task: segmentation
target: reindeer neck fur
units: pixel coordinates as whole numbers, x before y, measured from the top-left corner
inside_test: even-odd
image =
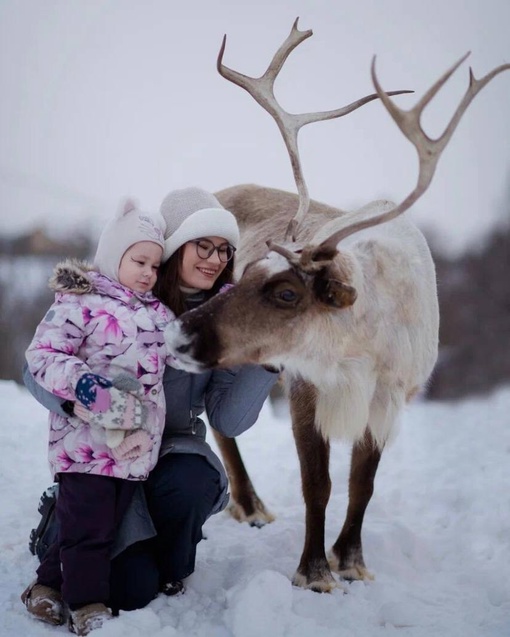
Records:
[[[337,269],[358,292],[357,299],[351,307],[327,313],[313,323],[313,329],[305,329],[300,339],[300,346],[292,349],[292,356],[282,362],[290,377],[301,377],[314,385],[317,391],[315,422],[324,438],[343,438],[354,442],[363,438],[367,425],[380,449],[396,432],[399,413],[405,403],[427,381],[437,357],[437,338],[438,315],[436,298],[426,291],[433,289],[434,268],[425,243],[419,231],[407,221],[399,219],[382,227],[363,231],[342,243],[334,260]],[[284,259],[279,256],[280,267],[284,267]],[[320,358],[314,358],[314,352],[321,352]],[[421,281],[416,289],[416,279]]]
[[[434,267],[421,235],[406,224],[392,223],[375,238],[358,237],[351,245],[349,252],[360,268],[362,281],[358,283],[358,298],[352,309],[352,321],[345,355],[339,362],[338,383],[328,391],[320,390],[317,403],[317,424],[323,435],[344,436],[352,440],[361,440],[367,423],[374,439],[380,448],[395,433],[401,408],[427,382],[437,358],[437,334],[439,318],[434,278]],[[354,348],[364,344],[364,350],[355,352]]]
[[[371,411],[378,409],[377,383],[381,371],[388,364],[380,360],[377,341],[384,340],[374,325],[375,318],[371,309],[370,298],[378,284],[366,282],[366,274],[356,255],[356,250],[342,250],[334,259],[340,271],[349,272],[349,282],[359,293],[353,306],[339,310],[323,313],[297,336],[291,355],[273,362],[284,365],[285,371],[285,381],[289,391],[294,378],[300,378],[316,387],[316,402],[315,425],[325,439],[340,438],[354,442],[363,438],[367,425],[371,420]],[[381,448],[390,436],[396,412],[403,401],[397,401],[393,409],[384,414],[384,418],[377,417],[377,426],[373,434],[374,439]],[[276,255],[271,259],[272,269],[288,267],[283,257]],[[318,358],[316,352],[322,352]]]
[[[356,289],[358,297],[351,307],[325,312],[312,310],[312,317],[295,328],[293,343],[283,358],[275,356],[270,362],[285,366],[288,383],[294,378],[301,378],[316,387],[316,425],[325,438],[340,437],[354,441],[361,440],[368,426],[378,446],[382,448],[392,433],[401,406],[427,381],[437,357],[438,313],[434,266],[426,243],[420,231],[404,217],[393,221],[358,232],[340,243],[334,262],[344,281]],[[267,257],[266,239],[283,237],[287,223],[296,210],[297,197],[289,193],[255,186],[238,186],[218,194],[220,201],[237,216],[241,229],[240,260],[235,268],[239,277],[247,263],[263,258],[258,265],[269,275],[290,266],[283,256],[272,253]],[[309,242],[316,244],[336,230],[348,224],[353,215],[313,201],[299,233],[299,243],[285,246],[291,250]],[[390,202],[380,201],[372,203],[355,213],[371,215],[389,208]]]

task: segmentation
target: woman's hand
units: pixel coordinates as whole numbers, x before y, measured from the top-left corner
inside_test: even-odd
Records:
[[[140,429],[138,430],[126,435],[121,443],[112,449],[112,454],[116,460],[133,460],[147,453],[152,447],[152,439],[146,431]]]

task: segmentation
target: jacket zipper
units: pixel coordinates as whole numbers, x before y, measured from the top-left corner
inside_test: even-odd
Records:
[[[191,376],[190,381],[189,406],[190,404],[189,414],[190,412],[190,422],[192,435],[196,434],[196,417],[193,412],[192,406],[193,386],[193,376]]]

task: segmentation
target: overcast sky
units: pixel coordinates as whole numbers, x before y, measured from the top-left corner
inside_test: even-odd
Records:
[[[373,91],[369,73],[371,57],[376,53],[379,78],[385,89],[413,89],[420,97],[442,72],[468,50],[473,53],[424,115],[424,125],[431,137],[439,135],[467,88],[469,63],[478,78],[510,59],[510,2],[506,0],[299,0],[186,0],[0,0],[0,137],[1,231],[12,233],[42,224],[64,229],[78,222],[97,225],[110,217],[122,196],[136,196],[145,210],[156,209],[164,195],[173,188],[196,184],[213,191],[238,183],[251,182],[296,191],[288,158],[275,123],[244,91],[221,78],[214,65],[223,34],[229,34],[224,63],[248,75],[261,75],[278,47],[285,40],[297,15],[300,29],[312,28],[315,34],[291,54],[274,88],[279,100],[289,112],[334,109]],[[452,250],[475,244],[510,208],[510,71],[498,77],[474,100],[440,162],[438,172],[430,189],[409,213],[420,224],[430,223]],[[373,103],[344,118],[308,126],[300,134],[302,161],[311,197],[349,210],[376,198],[402,199],[415,186],[416,154],[379,103]],[[417,96],[399,97],[399,105],[410,109]]]

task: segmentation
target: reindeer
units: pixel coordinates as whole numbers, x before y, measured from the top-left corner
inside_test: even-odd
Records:
[[[336,111],[291,115],[281,108],[273,95],[273,84],[289,53],[313,32],[298,30],[297,21],[262,77],[250,78],[223,65],[225,37],[218,58],[219,74],[248,91],[275,119],[289,152],[299,195],[253,185],[234,186],[216,194],[223,205],[237,216],[241,233],[236,287],[183,315],[168,327],[167,340],[183,368],[196,373],[213,367],[255,363],[281,367],[289,399],[293,432],[299,458],[306,511],[306,533],[302,555],[292,584],[323,593],[338,585],[331,571],[348,580],[373,579],[363,559],[361,534],[364,515],[373,492],[375,475],[384,447],[395,434],[401,409],[425,386],[437,359],[439,317],[434,264],[423,234],[402,214],[429,188],[439,158],[471,100],[493,77],[510,68],[506,63],[477,81],[470,70],[469,86],[449,125],[437,140],[430,139],[419,125],[422,111],[467,56],[451,67],[408,112],[398,108],[379,84],[373,58],[371,72],[376,93]],[[378,97],[418,153],[419,171],[416,187],[399,205],[378,200],[354,212],[345,212],[309,199],[298,152],[297,135],[300,128],[308,123],[342,116]],[[325,514],[330,492],[329,459],[331,438],[343,438],[352,442],[348,508],[344,524],[327,557],[324,546]],[[226,460],[237,508],[234,515],[262,524],[272,519],[253,489],[234,440],[219,443],[228,456]]]

